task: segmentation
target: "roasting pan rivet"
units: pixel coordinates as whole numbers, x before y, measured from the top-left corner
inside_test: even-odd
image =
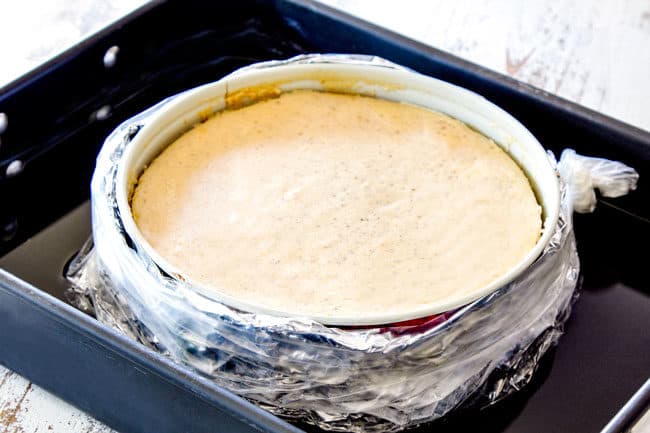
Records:
[[[106,52],[103,58],[103,63],[106,69],[111,68],[116,64],[117,60],[117,56],[119,52],[119,47],[114,45],[109,48]]]
[[[103,120],[107,119],[110,115],[111,113],[111,109],[110,105],[104,105],[94,112],[92,117],[97,120]]]
[[[1,112],[0,113],[0,134],[4,133],[6,130],[8,126],[8,118],[6,114]]]
[[[17,175],[21,173],[24,167],[24,165],[22,161],[17,159],[7,165],[5,173],[6,178],[7,177],[12,177]]]
[[[0,240],[7,242],[14,238],[17,232],[18,227],[18,223],[16,217],[10,217],[3,221],[0,230]]]

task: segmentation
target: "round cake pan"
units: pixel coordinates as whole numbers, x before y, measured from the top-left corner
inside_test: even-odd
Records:
[[[250,302],[245,302],[221,292],[216,288],[195,282],[160,256],[141,234],[133,218],[130,206],[130,197],[140,175],[146,167],[162,150],[194,125],[224,109],[240,107],[296,89],[306,89],[357,94],[412,104],[444,113],[465,123],[495,141],[522,167],[528,177],[543,211],[543,229],[539,240],[524,258],[507,272],[487,285],[467,294],[449,297],[443,301],[421,305],[409,312],[396,314],[389,312],[350,317],[335,315],[308,317],[327,325],[344,326],[384,325],[430,316],[460,307],[489,294],[513,281],[533,263],[548,243],[556,225],[559,211],[559,185],[556,173],[543,147],[525,127],[508,113],[479,95],[460,87],[381,61],[355,58],[351,60],[336,56],[317,56],[282,62],[269,62],[240,70],[218,81],[195,88],[172,99],[153,112],[145,125],[128,145],[117,174],[117,201],[124,228],[133,243],[167,273],[188,283],[195,290],[210,298],[244,311],[282,316],[300,316],[296,312],[273,309]]]

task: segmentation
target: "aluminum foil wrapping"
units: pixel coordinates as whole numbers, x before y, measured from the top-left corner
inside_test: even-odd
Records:
[[[185,283],[166,274],[141,251],[134,249],[123,228],[116,202],[116,172],[126,145],[165,101],[119,126],[107,139],[98,158],[91,187],[93,239],[69,266],[70,296],[79,307],[94,312],[97,318],[127,335],[214,380],[218,384],[280,416],[304,420],[326,430],[363,432],[396,431],[439,418],[481,396],[482,405],[495,402],[528,384],[542,355],[558,341],[578,290],[579,265],[572,225],[574,202],[582,212],[593,210],[595,186],[605,195],[618,196],[635,187],[638,174],[621,163],[581,156],[566,150],[557,166],[561,181],[561,214],[552,239],[540,257],[515,281],[485,297],[426,324],[409,328],[339,329],[308,320],[242,312],[201,295]]]

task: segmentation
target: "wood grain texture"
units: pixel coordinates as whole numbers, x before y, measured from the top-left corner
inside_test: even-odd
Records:
[[[607,0],[603,1],[579,0],[518,1],[514,0],[452,0],[403,0],[397,3],[391,0],[322,0],[324,3],[361,16],[373,22],[484,66],[647,130],[650,130],[650,112],[647,101],[650,97],[650,0]]]
[[[612,116],[650,131],[650,0],[528,0],[455,0],[321,0],[326,3],[413,38]],[[51,57],[80,38],[140,4],[144,0],[97,0],[93,2],[74,0],[51,2],[44,0],[25,0],[13,3],[10,11],[0,13],[0,51],[3,55],[0,82],[6,82]],[[0,433],[69,432],[108,433],[112,430],[24,379],[0,366]],[[646,416],[647,423],[634,431],[650,431],[650,418]]]
[[[62,432],[89,433],[108,433],[114,431],[86,414],[16,374],[0,366],[0,433],[28,433],[45,432],[58,433]]]

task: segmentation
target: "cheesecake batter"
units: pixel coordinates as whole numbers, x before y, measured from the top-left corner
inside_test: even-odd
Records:
[[[371,313],[398,313],[476,290],[507,272],[533,248],[541,233],[541,211],[528,180],[518,165],[494,142],[460,122],[445,115],[414,106],[367,97],[308,91],[296,91],[243,108],[223,111],[187,132],[160,154],[142,174],[132,197],[132,211],[140,231],[156,251],[189,278],[243,301],[279,311],[322,317],[356,317]]]

